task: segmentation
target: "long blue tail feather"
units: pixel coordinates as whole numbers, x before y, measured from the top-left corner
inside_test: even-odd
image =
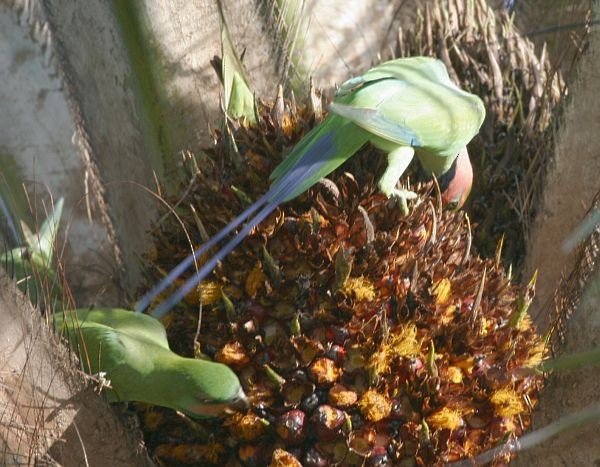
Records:
[[[255,226],[262,222],[269,215],[276,209],[277,204],[269,203],[252,219],[245,225],[241,231],[226,244],[201,267],[197,273],[192,275],[178,290],[155,308],[151,314],[156,318],[160,318],[181,300],[200,283],[200,281],[210,274],[216,266],[218,262],[225,258],[233,249],[239,245]]]
[[[140,299],[136,305],[135,312],[143,312],[155,298],[168,287],[184,272],[191,266],[194,261],[225,238],[230,232],[244,222],[249,217],[268,202],[268,193],[261,197],[234,219],[225,227],[212,237],[209,241],[202,245],[182,261],[173,269],[155,286]]]
[[[237,217],[223,229],[177,266],[156,286],[141,299],[136,307],[137,312],[143,311],[159,293],[171,284],[193,263],[194,259],[222,240],[226,235],[239,225],[253,213],[261,209],[239,232],[214,255],[173,294],[155,308],[151,314],[157,318],[161,317],[180,301],[207,276],[212,272],[217,263],[226,257],[252,230],[264,220],[301,185],[309,178],[319,171],[322,165],[328,162],[330,157],[335,152],[335,146],[332,134],[326,134],[308,150],[298,162],[284,175],[275,182],[269,191]]]

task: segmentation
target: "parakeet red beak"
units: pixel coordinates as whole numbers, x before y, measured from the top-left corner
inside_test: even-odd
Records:
[[[465,146],[459,153],[452,167],[440,180],[440,187],[442,191],[442,200],[444,204],[452,207],[457,210],[462,207],[468,197],[471,190],[473,178],[473,172],[467,149]]]

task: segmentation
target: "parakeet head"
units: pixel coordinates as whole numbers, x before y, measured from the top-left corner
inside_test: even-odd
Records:
[[[206,417],[221,417],[230,415],[236,412],[242,412],[247,410],[249,406],[248,400],[242,388],[240,386],[236,395],[229,399],[214,400],[210,399],[199,399],[188,408],[187,413],[193,416],[205,418]]]
[[[462,207],[468,197],[471,190],[473,178],[473,172],[467,149],[467,147],[462,148],[450,169],[438,179],[442,193],[442,200],[444,204],[453,208],[458,209]]]
[[[184,388],[180,393],[180,402],[179,407],[172,407],[197,417],[214,417],[225,416],[248,408],[248,401],[237,376],[230,368],[223,364],[194,359],[182,359],[177,375],[178,380],[169,382],[173,392],[179,392],[172,386],[177,385]]]

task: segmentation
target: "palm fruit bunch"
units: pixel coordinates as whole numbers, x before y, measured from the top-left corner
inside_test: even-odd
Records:
[[[435,182],[425,182],[412,186],[420,195],[407,218],[375,186],[386,158],[367,146],[336,172],[298,198],[280,207],[214,270],[214,274],[163,319],[174,350],[227,364],[238,374],[252,408],[223,419],[193,420],[160,408],[139,405],[146,442],[156,460],[165,465],[290,466],[439,465],[476,455],[526,431],[542,378],[531,369],[543,359],[544,345],[526,313],[532,290],[515,286],[501,265],[499,250],[494,259],[481,259],[472,253],[470,224],[465,213],[443,210]],[[190,246],[202,243],[268,188],[268,175],[288,149],[320,119],[320,100],[313,91],[304,106],[280,98],[273,106],[259,104],[257,126],[226,126],[213,149],[188,162],[193,171],[177,205],[178,220],[167,218],[156,232],[157,245],[148,279],[151,283],[190,252]]]

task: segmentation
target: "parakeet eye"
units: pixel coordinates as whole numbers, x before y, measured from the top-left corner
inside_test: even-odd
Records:
[[[451,201],[447,204],[447,208],[451,209],[449,210],[454,210],[458,208],[458,201],[454,200],[452,201]]]

